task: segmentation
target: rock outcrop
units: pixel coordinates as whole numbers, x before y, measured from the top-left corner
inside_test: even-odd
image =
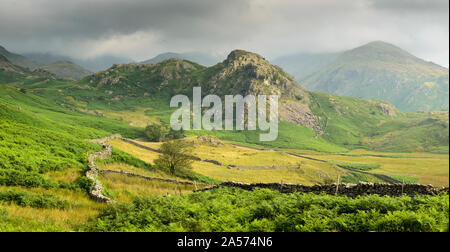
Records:
[[[397,116],[397,113],[395,107],[389,104],[388,104],[381,103],[377,105],[377,107],[380,111],[382,113],[390,116],[393,117]]]
[[[198,136],[197,139],[200,144],[205,144],[211,146],[217,147],[218,146],[223,146],[223,144],[221,140],[214,136],[208,135],[201,135],[203,136]]]
[[[308,105],[299,102],[291,101],[283,101],[280,106],[279,113],[280,119],[286,121],[302,125],[313,130],[318,134],[322,135],[324,133],[317,117],[313,114]]]
[[[299,83],[291,76],[278,66],[271,65],[268,61],[261,56],[257,54],[241,50],[234,50],[229,55],[226,60],[208,69],[208,77],[205,81],[197,80],[205,90],[204,91],[209,94],[214,94],[219,96],[240,94],[241,95],[277,95],[285,98],[289,98],[302,101],[307,104],[309,100],[309,95],[307,91],[301,87]]]

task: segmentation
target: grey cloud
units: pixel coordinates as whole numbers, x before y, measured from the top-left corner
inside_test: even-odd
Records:
[[[94,38],[116,33],[127,34],[140,30],[157,30],[163,33],[188,35],[203,31],[203,29],[191,30],[193,28],[201,28],[207,24],[215,24],[223,20],[223,14],[228,13],[238,15],[245,11],[246,3],[238,0],[226,1],[211,0],[207,1],[195,0],[175,0],[169,1],[165,0],[103,1],[71,1],[30,0],[22,2],[23,11],[19,13],[12,13],[6,8],[0,9],[0,27],[3,36],[32,36],[87,37]]]
[[[183,52],[196,50],[224,54],[235,48],[253,50],[269,58],[291,53],[304,52],[337,51],[351,48],[373,40],[386,40],[430,60],[448,66],[448,0],[304,0],[300,1],[286,0],[132,0],[125,1],[113,0],[74,0],[70,1],[54,0],[0,0],[0,44],[19,52],[44,51],[63,53],[78,57],[100,54],[111,54],[119,56],[132,57],[143,60],[165,51]]]
[[[429,11],[442,13],[448,15],[449,4],[449,0],[390,0],[371,0],[370,2],[373,7],[377,9],[405,12],[410,11],[420,12]]]

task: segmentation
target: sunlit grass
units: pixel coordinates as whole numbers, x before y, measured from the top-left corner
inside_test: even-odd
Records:
[[[289,155],[287,153],[294,152],[305,156],[337,163],[346,163],[380,165],[368,172],[397,176],[404,176],[419,179],[417,183],[426,184],[431,184],[435,186],[449,186],[449,156],[444,154],[418,153],[384,153],[362,150],[355,150],[348,152],[331,154],[308,150],[286,150],[281,152],[266,150],[262,151],[250,148],[237,146],[224,142],[223,146],[216,147],[197,143],[194,150],[194,154],[203,159],[217,160],[223,164],[222,166],[201,162],[194,162],[193,167],[194,171],[212,178],[224,181],[229,180],[244,182],[280,182],[281,180],[292,183],[311,184],[322,182],[325,177],[335,178],[339,174],[343,174],[347,172],[328,164]],[[112,142],[113,146],[131,154],[145,161],[152,163],[158,157],[158,153],[153,152],[116,140]],[[228,169],[226,165],[273,167],[277,169]],[[162,143],[155,143],[135,141],[140,144],[157,150]],[[302,168],[300,172],[293,169],[287,169],[283,167],[297,168],[300,163]],[[189,141],[195,141],[195,138],[188,138]],[[380,182],[375,178],[373,182]]]
[[[84,171],[82,169],[78,168],[69,168],[59,171],[53,171],[45,173],[45,176],[55,181],[60,182],[73,182],[84,175]]]
[[[120,140],[113,140],[109,142],[113,147],[125,152],[148,163],[152,163],[153,165],[154,160],[158,158],[159,153],[149,151],[138,147]]]
[[[430,184],[436,186],[449,186],[449,156],[445,154],[417,153],[380,153],[369,151],[359,150],[355,150],[345,154],[347,155],[317,153],[311,154],[303,154],[303,155],[314,158],[332,161],[343,162],[359,163],[378,164],[380,167],[369,171],[372,173],[378,173],[382,174],[418,178],[418,183],[425,184]],[[348,156],[348,154],[353,154],[356,156]]]
[[[197,161],[193,163],[193,171],[212,178],[223,181],[234,181],[250,183],[265,182],[276,182],[306,184],[308,185],[323,182],[325,178],[334,178],[345,173],[344,171],[332,165],[292,156],[282,152],[270,151],[262,151],[244,147],[240,147],[227,143],[222,146],[215,147],[205,144],[201,144],[195,143],[194,155],[203,159],[216,160],[224,164],[220,166],[214,164]],[[131,154],[147,162],[152,162],[158,157],[158,153],[152,152],[121,141],[114,140],[110,142],[114,147]],[[155,143],[136,141],[139,144],[153,148],[157,150],[162,143]],[[241,167],[235,168],[227,168],[228,165],[236,165]],[[194,138],[189,138],[188,141],[194,141]]]
[[[338,174],[345,174],[339,169],[327,164],[317,165],[317,166],[310,163],[306,163],[299,169],[289,169],[285,168],[269,169],[254,169],[228,168],[224,166],[219,166],[202,162],[195,162],[193,166],[194,171],[212,178],[224,181],[234,181],[248,183],[265,183],[278,182],[310,185],[323,182],[325,178],[336,178]]]
[[[145,113],[145,111],[149,110],[149,108],[138,107],[133,110],[120,111],[112,110],[99,110],[97,111],[101,113],[106,117],[126,122],[133,126],[142,127],[146,127],[147,125],[154,124],[159,124],[160,122],[159,118],[156,116],[150,116]]]
[[[116,201],[121,202],[130,202],[136,196],[145,196],[164,195],[169,194],[174,197],[175,193],[179,196],[181,188],[181,194],[183,195],[188,193],[192,193],[195,189],[195,185],[177,185],[173,183],[142,179],[144,178],[132,177],[124,176],[120,174],[104,174],[100,177],[102,182],[108,189],[113,195]],[[205,186],[199,184],[197,189],[199,189]]]
[[[1,186],[0,191],[4,191],[10,189],[14,189],[26,191],[34,193],[45,194],[52,194],[57,196],[61,199],[69,202],[69,207],[66,209],[40,209],[28,207],[22,207],[15,204],[4,203],[0,204],[0,208],[4,209],[8,212],[7,221],[0,221],[0,231],[71,231],[76,230],[81,225],[85,223],[88,219],[97,214],[106,207],[106,204],[92,201],[86,193],[63,189],[51,190],[36,188],[9,187]]]
[[[115,163],[107,164],[99,163],[98,166],[100,170],[110,170],[114,171],[132,173],[144,176],[157,178],[170,179],[181,181],[185,181],[186,180],[180,178],[163,172],[164,171],[156,170],[150,170],[139,168],[136,167],[128,164],[120,163]]]

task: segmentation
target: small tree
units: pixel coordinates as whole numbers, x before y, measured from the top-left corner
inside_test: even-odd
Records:
[[[162,134],[161,126],[159,125],[148,125],[145,129],[145,131],[144,132],[147,137],[149,141],[155,142],[159,142],[161,138]]]
[[[173,141],[168,141],[162,144],[160,148],[161,153],[156,161],[155,159],[155,164],[161,168],[166,169],[173,175],[181,169],[190,169],[193,161],[192,151],[193,147],[192,143],[182,140],[171,140]]]
[[[165,139],[168,140],[172,140],[184,138],[184,131],[185,130],[181,129],[177,131],[178,130],[172,130],[174,129],[170,128],[168,133],[166,134]]]

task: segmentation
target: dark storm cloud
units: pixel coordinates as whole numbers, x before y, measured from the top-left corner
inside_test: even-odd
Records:
[[[169,35],[195,36],[196,33],[207,32],[203,29],[211,25],[215,26],[222,22],[224,14],[230,17],[237,15],[244,15],[248,7],[246,1],[232,0],[223,1],[181,0],[161,0],[107,1],[103,0],[97,1],[89,1],[31,0],[14,3],[17,1],[3,0],[7,3],[2,5],[7,7],[0,9],[0,28],[3,36],[31,36],[82,37],[94,38],[112,34],[129,34],[141,30],[156,30]]]
[[[296,52],[312,52],[345,50],[375,40],[386,40],[422,57],[448,66],[448,0],[313,0],[130,0],[126,1],[112,0],[75,0],[71,1],[51,0],[0,0],[0,44],[18,52],[47,51],[66,54],[77,57],[90,57],[108,54],[132,57],[142,60],[165,51],[203,51],[224,54],[235,48],[240,48],[255,51],[269,58]]]
[[[372,0],[370,2],[373,7],[377,9],[382,9],[384,10],[406,12],[409,11],[419,12],[430,11],[444,14],[448,15],[449,4],[449,0]]]

